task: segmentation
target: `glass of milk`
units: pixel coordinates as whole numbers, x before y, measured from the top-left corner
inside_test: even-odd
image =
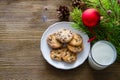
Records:
[[[115,48],[110,42],[102,40],[103,41],[99,41],[94,44],[91,49],[91,51],[88,58],[89,63],[92,68],[96,70],[101,70],[109,66],[114,63],[117,57],[116,49]]]

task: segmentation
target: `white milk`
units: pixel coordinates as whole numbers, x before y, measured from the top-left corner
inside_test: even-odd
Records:
[[[90,55],[89,53],[89,58],[88,59],[91,66],[92,67],[97,70],[100,70],[105,68],[112,64],[115,60],[116,58],[116,50],[112,44],[106,41],[100,41],[96,43],[95,43],[92,48],[91,51]]]

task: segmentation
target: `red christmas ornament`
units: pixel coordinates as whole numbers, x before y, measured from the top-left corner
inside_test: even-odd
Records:
[[[97,25],[100,21],[100,14],[96,9],[92,8],[85,10],[82,14],[82,20],[83,24],[89,28],[91,28]]]

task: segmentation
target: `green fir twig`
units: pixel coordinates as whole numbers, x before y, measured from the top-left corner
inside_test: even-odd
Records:
[[[100,24],[93,28],[94,31],[96,36],[98,37],[90,44],[94,44],[96,41],[101,40],[106,40],[111,42],[116,48],[118,56],[118,60],[120,61],[120,4],[117,3],[117,0],[83,0],[86,4],[88,8],[97,8],[103,18],[100,23]],[[93,36],[87,28],[87,27],[84,26],[80,17],[81,17],[82,13],[82,11],[80,9],[76,8],[74,8],[70,15],[71,15],[72,18],[75,23],[72,26],[77,29],[80,30],[81,30],[86,33],[89,35],[87,36]],[[108,10],[111,10],[111,13],[108,13]],[[113,6],[114,4],[114,8]]]

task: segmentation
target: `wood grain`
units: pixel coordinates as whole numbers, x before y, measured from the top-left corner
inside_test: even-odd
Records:
[[[0,80],[89,80],[119,80],[120,78],[120,63],[116,61],[115,63],[108,68],[104,70],[100,71],[96,71],[90,68],[90,67],[87,60],[84,64],[77,68],[69,71],[59,70],[53,67],[46,62],[41,53],[40,48],[40,40],[43,33],[48,27],[50,25],[58,21],[57,17],[55,16],[56,14],[56,10],[59,5],[66,5],[70,7],[71,0],[0,0]],[[48,7],[48,12],[47,16],[48,16],[47,22],[42,22],[41,18],[43,11],[44,7]]]

